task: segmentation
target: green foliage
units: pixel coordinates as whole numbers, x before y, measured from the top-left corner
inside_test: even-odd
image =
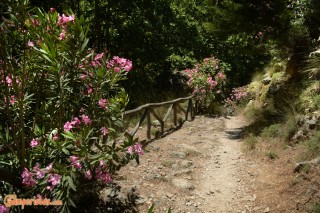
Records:
[[[320,213],[320,203],[315,203],[312,209],[312,212],[315,213]]]
[[[305,141],[305,144],[307,148],[308,152],[307,151],[307,156],[311,157],[315,157],[319,155],[320,151],[320,131],[317,131],[309,140]]]
[[[0,88],[1,93],[0,106],[0,145],[1,149],[0,160],[0,189],[3,195],[14,193],[21,197],[31,198],[37,195],[56,200],[62,200],[63,206],[51,207],[60,212],[69,212],[78,205],[77,201],[89,194],[97,194],[102,187],[112,181],[112,175],[134,158],[139,163],[139,155],[143,154],[141,144],[129,137],[119,144],[118,139],[122,134],[123,121],[122,115],[128,102],[128,97],[124,89],[118,85],[120,81],[125,79],[132,66],[131,61],[118,57],[108,58],[104,52],[99,54],[87,49],[88,40],[86,36],[87,30],[84,26],[84,17],[77,18],[71,13],[61,15],[52,10],[46,13],[36,8],[29,10],[26,2],[17,5],[12,2],[7,11],[11,15],[4,19],[0,33],[1,38],[0,73],[1,77]],[[16,211],[19,207],[12,207],[12,211]]]
[[[245,141],[246,149],[249,151],[254,150],[256,147],[256,145],[258,141],[257,137],[251,133],[246,137]]]
[[[268,127],[264,128],[261,134],[261,137],[266,138],[273,138],[277,137],[282,134],[282,128],[281,130],[282,125],[280,124],[274,124]]]
[[[272,160],[278,158],[278,154],[276,152],[272,151],[268,151],[266,154],[267,157]]]

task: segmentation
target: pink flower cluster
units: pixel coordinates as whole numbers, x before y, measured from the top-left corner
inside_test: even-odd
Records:
[[[217,94],[221,93],[221,88],[226,78],[224,74],[222,73],[219,60],[213,57],[211,58],[205,58],[201,64],[196,64],[195,68],[193,69],[187,69],[186,72],[189,78],[187,82],[187,86],[188,84],[193,90],[193,94],[199,99],[204,99],[206,96],[215,92]]]
[[[241,87],[235,88],[232,90],[231,99],[237,101],[239,101],[244,98],[247,97],[248,93],[247,92],[247,87],[243,86],[245,87]]]
[[[31,148],[32,147],[35,147],[41,144],[40,143],[37,139],[35,139],[33,138],[30,143]]]
[[[124,70],[128,72],[132,69],[132,61],[131,61],[127,59],[118,57],[119,56],[114,56],[113,59],[108,62],[107,65],[108,68],[112,68],[113,69],[115,73],[119,73],[122,70]]]
[[[95,67],[97,64],[99,68],[100,67],[102,66],[100,62],[102,58],[104,55],[103,51],[102,53],[96,55],[94,59],[95,60],[92,60],[90,64],[92,67]]]
[[[49,174],[48,176],[47,183],[51,185],[49,185],[45,188],[49,190],[52,191],[53,188],[60,183],[60,178],[61,178],[59,174]]]
[[[46,173],[48,173],[48,176],[47,181],[48,185],[49,186],[45,187],[51,191],[56,185],[60,183],[60,175],[58,174],[51,174],[52,168],[53,163],[49,164],[45,169],[40,169],[40,165],[38,163],[33,167],[32,171],[30,171],[26,168],[25,167],[21,175],[22,179],[22,184],[28,187],[33,187],[37,185],[37,180],[43,179],[44,178]]]
[[[62,30],[59,36],[59,40],[64,40],[66,37],[67,30],[67,26],[69,22],[74,22],[75,18],[74,15],[68,16],[67,16],[64,14],[63,13],[61,17],[59,13],[58,15],[58,21],[57,23],[59,27],[62,27]]]
[[[12,95],[10,97],[9,103],[12,105],[14,105],[16,101],[15,97],[16,96]],[[5,96],[4,99],[4,103],[7,103],[7,100]]]
[[[105,136],[109,133],[109,129],[105,127],[102,127],[100,130],[102,135]]]
[[[106,110],[107,109],[106,104],[107,106],[108,102],[106,99],[101,99],[98,101],[98,105],[103,109]]]
[[[81,168],[82,170],[82,165],[80,161],[79,162],[79,157],[75,156],[70,156],[70,158],[69,156],[71,163],[73,167],[80,170]]]
[[[0,204],[0,213],[10,213],[10,208],[5,207],[5,206]]]
[[[228,98],[225,100],[226,104],[230,106],[234,109],[236,108],[236,104],[240,102],[246,98],[248,97],[247,87],[245,86],[242,87],[234,88],[231,93],[230,98]]]
[[[95,168],[95,178],[107,184],[111,182],[112,182],[112,178],[110,174],[107,170],[107,166],[104,160],[102,160],[98,163],[100,164]],[[80,170],[83,168],[78,156],[70,156],[70,161],[73,167],[79,170]],[[91,180],[93,177],[91,170],[85,170],[84,172],[83,170],[84,177],[89,180]]]
[[[95,176],[99,181],[100,179],[103,183],[107,184],[112,182],[112,178],[110,174],[107,170],[107,166],[105,162],[106,161],[101,160],[98,166],[95,170]]]
[[[88,115],[83,114],[81,115],[82,123],[78,117],[73,117],[75,118],[71,121],[67,121],[64,125],[64,131],[67,132],[74,128],[80,127],[79,126],[83,123],[82,122],[86,125],[91,125],[92,122]]]
[[[58,15],[58,23],[57,23],[59,27],[67,28],[65,27],[67,27],[67,23],[70,22],[74,22],[75,18],[74,15],[68,16],[67,16],[64,14],[63,13],[61,17],[59,13]]]
[[[131,154],[135,153],[139,155],[143,155],[144,153],[143,148],[142,150],[142,145],[139,143],[135,143],[135,145],[133,146],[129,146],[127,149],[127,153]]]

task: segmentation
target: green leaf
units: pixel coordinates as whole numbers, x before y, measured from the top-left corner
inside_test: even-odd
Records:
[[[41,55],[48,61],[52,63],[54,62],[47,56],[48,55],[43,54]]]
[[[148,213],[153,213],[154,206],[153,203],[149,209],[148,208]]]
[[[74,184],[73,179],[69,176],[67,176],[67,180],[70,187],[71,188],[75,191],[76,191],[76,186]]]
[[[66,138],[70,139],[74,141],[76,141],[75,137],[70,131],[68,132],[62,133],[62,135]]]
[[[71,205],[72,206],[76,208],[76,206],[74,202],[70,199],[68,199],[68,201]]]
[[[66,154],[66,155],[70,155],[70,153],[66,148],[62,148],[62,152]]]
[[[89,41],[88,37],[86,40],[85,38],[85,40],[81,47],[81,52],[84,50],[87,45]]]

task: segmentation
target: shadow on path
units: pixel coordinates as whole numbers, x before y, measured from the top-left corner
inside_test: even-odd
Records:
[[[224,132],[227,133],[227,138],[233,140],[235,140],[242,139],[244,135],[244,131],[243,130],[245,129],[241,128],[232,128],[234,129],[229,129]]]

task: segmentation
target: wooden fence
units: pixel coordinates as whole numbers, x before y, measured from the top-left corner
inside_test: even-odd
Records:
[[[190,115],[191,120],[194,119],[194,118],[198,103],[196,101],[194,107],[192,101],[193,95],[188,97],[182,98],[180,98],[170,101],[158,103],[149,103],[132,110],[125,111],[124,116],[134,115],[143,111],[143,113],[138,122],[134,128],[130,133],[126,132],[133,138],[136,133],[141,125],[142,125],[143,121],[147,118],[147,139],[151,139],[151,128],[152,124],[151,119],[151,114],[159,121],[161,129],[160,130],[160,135],[161,137],[164,133],[164,125],[168,118],[171,112],[173,111],[173,120],[174,126],[178,127],[178,110],[182,111],[185,115],[185,120],[188,120],[189,113]],[[169,107],[166,114],[165,114],[164,118],[162,118],[156,113],[154,109],[158,107],[168,106],[169,104]],[[188,101],[187,109],[185,109],[179,104],[182,102],[186,102],[184,101]]]

